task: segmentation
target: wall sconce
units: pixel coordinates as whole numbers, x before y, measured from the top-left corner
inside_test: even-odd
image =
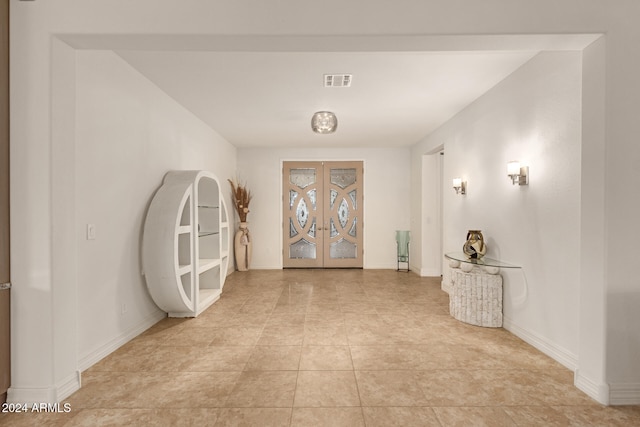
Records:
[[[528,166],[520,166],[520,163],[517,161],[510,161],[507,165],[507,175],[511,178],[513,186],[517,183],[520,185],[528,185],[528,170],[529,170]]]
[[[465,195],[466,193],[466,181],[462,181],[462,179],[460,178],[453,178],[453,187],[457,194]]]

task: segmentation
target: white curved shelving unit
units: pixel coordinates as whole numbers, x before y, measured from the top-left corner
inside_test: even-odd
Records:
[[[195,317],[220,298],[228,270],[230,237],[227,211],[218,180],[212,173],[204,171],[171,171],[165,175],[163,183],[151,202],[144,227],[142,255],[144,273],[149,291],[155,303],[171,317]]]

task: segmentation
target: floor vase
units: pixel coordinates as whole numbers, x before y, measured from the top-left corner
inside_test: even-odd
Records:
[[[235,235],[234,242],[235,257],[237,269],[239,271],[248,271],[250,267],[252,250],[252,244],[247,222],[240,222],[239,228]]]

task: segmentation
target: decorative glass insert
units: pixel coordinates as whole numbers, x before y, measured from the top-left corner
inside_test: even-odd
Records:
[[[348,233],[349,235],[353,237],[357,237],[357,217],[354,217],[351,228],[350,229]]]
[[[356,191],[355,189],[348,193],[352,201],[353,207],[356,211],[358,209],[357,204],[357,197],[356,199],[357,193],[357,189]]]
[[[332,211],[336,198],[337,200],[338,194],[338,193],[336,190],[332,189],[330,191],[330,208]]]
[[[333,218],[330,218],[330,237],[332,238],[337,236],[338,234],[338,232],[333,220]]]
[[[343,198],[338,208],[338,217],[340,224],[344,230],[345,226],[346,227],[349,217],[349,209],[347,201]]]
[[[357,258],[357,245],[342,238],[336,242],[330,243],[330,258],[335,259],[353,258]]]
[[[292,209],[298,196],[298,194],[296,191],[292,190],[290,190],[290,210]]]
[[[296,213],[297,220],[300,226],[300,228],[304,228],[307,222],[309,216],[309,212],[307,206],[307,205],[304,199],[301,199],[297,206]]]
[[[290,250],[289,259],[316,259],[316,245],[302,238],[296,242],[290,245]]]
[[[312,221],[312,223],[308,232],[308,235],[313,238],[317,237],[316,236],[316,218],[314,217]]]
[[[355,183],[356,181],[356,168],[349,168],[345,169],[339,168],[341,169],[330,169],[330,182],[333,184],[338,186],[343,189]]]
[[[293,218],[289,218],[290,226],[290,238],[294,237],[299,234],[297,230],[292,219]]]
[[[316,211],[316,198],[317,190],[315,189],[313,189],[309,191],[308,190],[307,194],[309,198],[310,202],[312,206],[312,210]]]
[[[316,170],[313,168],[306,168],[302,169],[290,169],[290,183],[297,186],[302,189],[306,188],[306,187],[315,183],[316,181]]]

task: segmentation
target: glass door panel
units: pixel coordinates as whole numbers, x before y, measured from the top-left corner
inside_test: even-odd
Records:
[[[362,162],[324,162],[325,178],[325,189],[328,194],[324,216],[325,222],[328,226],[328,235],[325,243],[324,268],[330,268],[345,267],[362,268],[363,264],[362,227],[361,211],[362,201],[362,181],[363,173]]]
[[[284,268],[309,267],[322,267],[323,245],[323,236],[317,224],[322,224],[322,207],[317,195],[322,194],[322,162],[286,162],[284,165],[283,194],[288,195],[285,199],[285,204],[283,208],[285,226],[283,239],[284,245],[283,264]]]

